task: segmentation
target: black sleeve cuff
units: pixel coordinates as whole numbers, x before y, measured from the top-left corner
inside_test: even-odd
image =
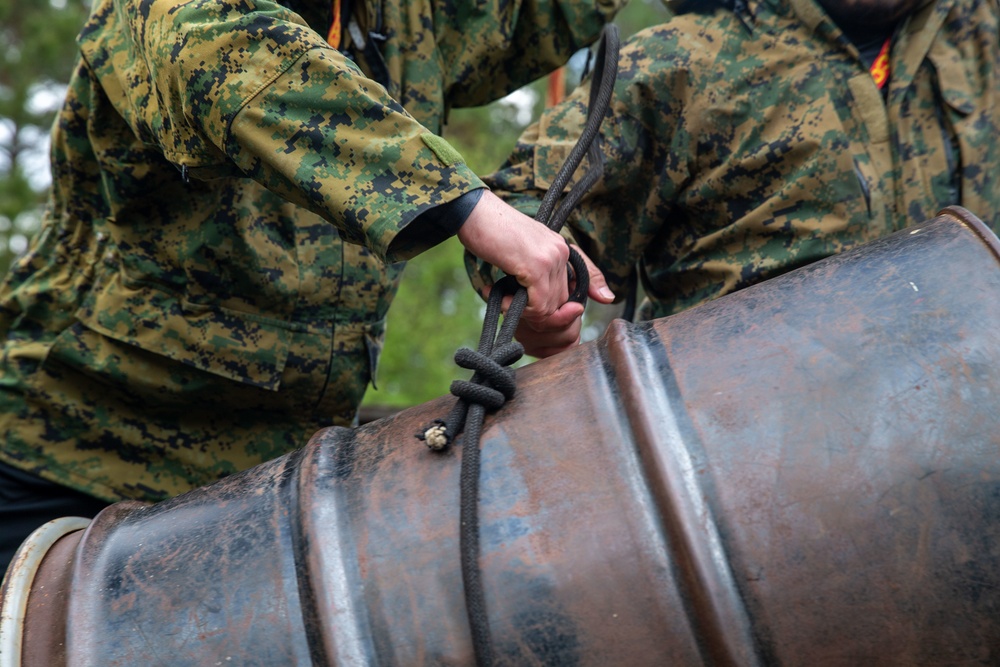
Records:
[[[404,248],[418,246],[427,250],[457,233],[480,200],[487,188],[479,188],[463,194],[453,200],[426,210],[414,219],[401,230],[392,242],[391,247]],[[419,244],[414,242],[419,236]]]
[[[424,212],[414,220],[412,224],[417,223],[420,227],[422,232],[433,238],[439,236],[441,241],[457,233],[480,200],[485,188],[480,188],[466,193],[451,201],[428,210]]]

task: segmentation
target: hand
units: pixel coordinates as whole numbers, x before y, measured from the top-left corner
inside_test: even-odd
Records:
[[[563,238],[540,223],[508,206],[492,193],[486,190],[458,233],[459,241],[476,256],[515,277],[518,283],[527,288],[528,302],[521,320],[542,321],[551,316],[567,301],[569,295],[566,267],[570,251]]]
[[[524,346],[526,354],[539,358],[547,357],[567,350],[579,344],[584,306],[577,302],[567,302],[550,316],[539,321],[529,321],[522,317],[515,333],[515,338]],[[607,286],[604,276],[592,261],[575,244],[573,248],[580,254],[587,266],[590,278],[588,296],[598,302],[608,304],[614,300],[614,295]]]
[[[528,304],[521,318],[516,335],[528,354],[538,357],[549,356],[578,344],[584,305],[575,302],[567,303],[569,288],[567,275],[568,247],[563,237],[505,204],[490,192],[485,192],[476,207],[458,232],[458,238],[469,251],[512,276],[528,290]],[[603,303],[610,303],[614,298],[602,274],[584,254],[590,277],[589,297]],[[509,296],[503,306],[505,313],[509,302]]]

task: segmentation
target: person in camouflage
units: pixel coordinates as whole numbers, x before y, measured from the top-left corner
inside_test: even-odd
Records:
[[[603,271],[613,292],[622,295],[636,263],[646,295],[638,316],[645,320],[670,315],[930,218],[945,205],[961,204],[1000,230],[1000,55],[997,0],[740,0],[713,4],[697,0],[670,21],[643,31],[623,46],[612,105],[601,127],[604,174],[568,221],[570,233]],[[586,84],[524,132],[508,162],[485,181],[509,203],[531,216],[582,129],[589,88]],[[468,262],[474,283],[481,288],[491,280],[489,267]],[[540,351],[529,325],[517,333],[530,352]]]
[[[560,236],[500,203],[438,133],[450,106],[483,104],[550,71],[597,35],[620,1],[452,0],[373,0],[355,5],[301,0],[97,0],[79,38],[81,55],[52,135],[53,189],[43,228],[0,287],[0,429],[0,550],[10,554],[32,528],[54,515],[91,514],[106,503],[123,499],[158,501],[302,447],[314,431],[329,424],[350,425],[377,364],[387,313],[405,260],[456,232],[467,249],[498,262],[529,289],[528,318],[542,322],[579,304],[559,308],[566,299],[566,244]],[[45,504],[48,497],[68,499],[55,507]]]

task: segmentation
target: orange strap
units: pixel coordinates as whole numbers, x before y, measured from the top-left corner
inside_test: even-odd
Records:
[[[328,32],[327,39],[328,44],[339,50],[341,43],[341,0],[333,0],[333,6],[332,10],[333,16],[332,23]]]
[[[889,57],[891,40],[887,39],[883,45],[878,55],[871,66],[870,72],[876,85],[879,89],[883,88],[888,80],[890,75],[890,64]]]
[[[565,96],[564,68],[560,67],[549,74],[548,81],[546,101],[546,106],[551,107],[561,102]]]

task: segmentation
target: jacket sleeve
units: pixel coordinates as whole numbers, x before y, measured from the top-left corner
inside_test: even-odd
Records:
[[[335,223],[348,241],[364,245],[386,261],[405,260],[442,240],[437,234],[398,233],[428,209],[449,202],[483,185],[456,151],[411,118],[378,84],[365,78],[355,67],[345,67],[342,55],[330,49],[314,49],[303,55],[297,62],[238,111],[226,137],[226,151],[241,169],[271,190]]]
[[[294,13],[269,0],[99,0],[80,37],[81,50],[112,104],[142,141],[158,146],[166,159],[191,176],[246,175],[295,204],[306,207],[336,225],[346,240],[364,245],[387,261],[407,258],[425,248],[418,234],[409,234],[405,249],[393,246],[395,235],[424,211],[482,186],[457,152],[410,117],[377,83],[365,78],[351,62],[331,48]]]
[[[648,246],[658,242],[677,203],[678,196],[689,176],[695,148],[686,129],[684,73],[671,58],[659,58],[659,36],[647,30],[622,47],[619,70],[611,105],[602,123],[599,137],[603,159],[603,175],[580,202],[566,223],[568,232],[604,273],[612,290],[621,296],[633,266]],[[564,102],[545,111],[538,122],[524,131],[507,163],[484,180],[498,195],[525,214],[534,217],[546,192],[585,128],[590,83],[588,79]],[[478,290],[494,280],[494,270],[467,254],[465,262]],[[585,159],[564,191],[568,191],[592,165]]]

